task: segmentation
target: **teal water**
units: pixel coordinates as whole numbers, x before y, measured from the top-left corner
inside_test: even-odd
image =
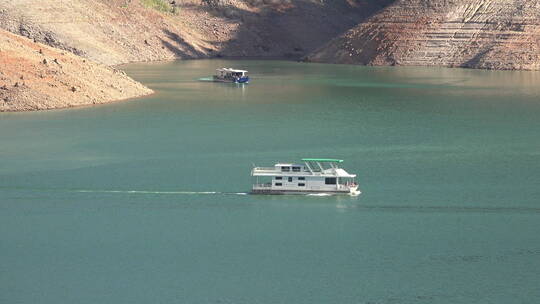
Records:
[[[520,303],[540,302],[540,297],[540,73],[424,68],[380,68],[269,61],[228,61],[209,60],[127,65],[126,72],[154,89],[157,94],[132,101],[85,108],[29,113],[0,113],[0,303]],[[244,195],[249,191],[251,163],[262,166],[304,157],[342,158],[347,171],[358,173],[362,196],[266,196]],[[244,86],[208,82],[213,69],[224,66],[242,67],[251,71],[252,83]]]

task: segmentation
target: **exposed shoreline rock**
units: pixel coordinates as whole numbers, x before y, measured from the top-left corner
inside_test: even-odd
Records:
[[[298,59],[369,16],[373,10],[380,8],[380,0],[336,0],[329,2],[313,0],[185,0],[165,3],[166,11],[161,8],[145,7],[140,0],[82,0],[74,1],[52,0],[5,0],[0,3],[0,28],[27,38],[20,48],[13,48],[12,41],[24,41],[0,31],[0,50],[11,46],[11,53],[0,52],[0,61],[7,66],[0,80],[0,106],[0,111],[19,111],[49,109],[108,102],[148,94],[148,89],[123,75],[116,74],[110,75],[106,67],[99,67],[98,63],[110,66],[134,62],[225,57],[242,57]],[[35,55],[36,43],[46,44],[57,49],[43,48],[44,54]],[[23,74],[26,80],[18,84],[15,79]],[[111,83],[123,85],[111,88]],[[76,68],[82,69],[79,76]]]
[[[174,13],[145,7],[140,0],[84,0],[72,1],[50,0],[4,0],[0,5],[0,28],[61,49],[67,50],[97,62],[109,65],[137,62],[220,57],[280,57],[299,59],[368,17],[383,4],[391,0],[335,0],[331,1],[307,0],[192,0],[174,1]]]
[[[460,67],[505,70],[540,70],[540,1],[536,0],[529,1],[521,0],[512,1],[500,0],[459,0],[441,1],[399,0],[393,4],[311,54],[305,60],[315,62],[338,63],[370,65],[406,65]]]
[[[137,97],[153,93],[150,89],[130,78],[122,71],[93,62],[66,51],[56,49],[8,32],[0,29],[0,64],[2,68],[0,72],[0,112],[41,110],[63,108],[104,103]]]
[[[140,0],[4,0],[0,5],[0,27],[17,35],[0,32],[0,62],[4,66],[0,74],[0,111],[16,111],[49,109],[108,102],[147,94],[151,91],[110,66],[134,62],[208,58],[269,58],[304,59],[315,62],[374,65],[415,65],[480,68],[486,69],[540,70],[540,0],[437,0],[433,1],[413,0],[198,0],[167,1],[167,10],[145,7]]]

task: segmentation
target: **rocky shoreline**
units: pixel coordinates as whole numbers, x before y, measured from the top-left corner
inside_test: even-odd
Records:
[[[332,1],[310,0],[196,0],[173,1],[109,0],[5,0],[0,5],[0,36],[0,61],[4,67],[0,76],[0,111],[20,111],[50,109],[109,102],[149,94],[150,90],[110,66],[133,62],[224,57],[301,59],[316,62],[376,65],[423,65],[496,69],[540,70],[540,18],[539,13],[540,0],[509,2],[502,0],[427,1],[415,0],[336,0]]]
[[[502,70],[540,70],[540,1],[473,0],[445,1],[399,0],[309,55],[305,60],[316,62],[375,65],[439,66]]]
[[[66,51],[57,49],[32,41],[27,38],[15,35],[0,29],[0,64],[2,68],[0,72],[0,112],[43,110],[97,104],[137,97],[149,94],[154,92],[127,76],[124,72],[83,58]]]
[[[200,0],[168,1],[114,0],[83,0],[71,1],[49,0],[7,0],[0,3],[0,28],[28,39],[25,45],[36,44],[33,49],[40,48],[39,44],[45,44],[72,57],[68,62],[62,61],[62,69],[58,70],[56,65],[36,65],[35,52],[21,49],[10,52],[21,52],[19,61],[32,54],[32,60],[40,75],[55,75],[51,77],[38,78],[34,81],[26,80],[23,87],[14,87],[17,77],[35,79],[35,75],[19,66],[14,53],[7,59],[4,51],[7,41],[15,39],[4,32],[0,32],[3,43],[0,47],[0,60],[9,65],[9,75],[2,75],[0,86],[8,88],[0,92],[0,111],[40,110],[106,102],[148,94],[150,90],[132,82],[114,91],[105,83],[99,84],[99,78],[111,80],[114,75],[125,80],[127,76],[117,73],[104,78],[105,69],[96,67],[102,65],[110,66],[133,62],[224,57],[245,57],[298,59],[369,16],[379,5],[356,3],[346,0],[339,0],[329,3],[312,0],[287,1],[223,0],[218,1]],[[101,72],[85,74],[86,79],[61,80],[68,75],[58,73],[70,68],[81,68],[81,61]],[[150,7],[144,3],[163,3],[163,7]],[[84,87],[84,83],[94,83],[93,89]],[[116,80],[106,83],[120,83]]]

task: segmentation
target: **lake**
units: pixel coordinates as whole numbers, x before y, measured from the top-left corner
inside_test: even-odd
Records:
[[[201,60],[158,63],[132,64],[121,68],[156,91],[154,95],[129,101],[65,110],[0,114],[0,303],[428,303],[535,303],[540,299],[540,73],[409,67],[368,67],[272,61]],[[251,166],[270,166],[279,161],[296,161],[305,157],[344,158],[343,168],[358,175],[361,196],[249,196]],[[209,82],[215,69],[225,66],[249,69],[252,82],[248,86]]]

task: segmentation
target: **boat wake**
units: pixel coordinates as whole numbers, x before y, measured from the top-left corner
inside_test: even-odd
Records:
[[[25,191],[42,192],[54,192],[75,193],[116,194],[139,195],[236,195],[241,196],[252,195],[252,192],[235,192],[213,191],[163,191],[141,190],[118,190],[96,189],[69,189],[47,188],[4,188],[0,187],[0,190]],[[310,193],[302,195],[313,197],[326,197],[339,195],[335,193]],[[290,194],[294,196],[299,194]]]
[[[213,80],[214,82],[213,77],[204,77],[196,79],[199,81],[208,82],[213,82]]]
[[[306,194],[306,196],[311,196],[322,197],[331,196],[335,194],[327,193],[314,193],[312,194]]]
[[[135,190],[66,190],[66,192],[87,193],[100,193],[123,194],[141,194],[172,195],[239,195],[243,196],[252,194],[248,192],[231,192],[209,191],[157,191]],[[338,195],[333,193],[313,193],[311,194],[305,194],[305,196],[322,197],[326,197]]]
[[[69,192],[86,193],[101,193],[134,194],[147,194],[170,195],[246,195],[249,193],[241,192],[230,192],[208,191],[157,191],[135,190],[72,190]]]
[[[158,195],[246,195],[250,193],[245,192],[232,192],[210,191],[163,191],[141,190],[117,190],[95,189],[69,189],[47,188],[4,188],[0,187],[0,190],[24,191],[47,192],[54,192],[77,193],[92,193],[115,194],[132,194],[149,195],[153,194]]]

